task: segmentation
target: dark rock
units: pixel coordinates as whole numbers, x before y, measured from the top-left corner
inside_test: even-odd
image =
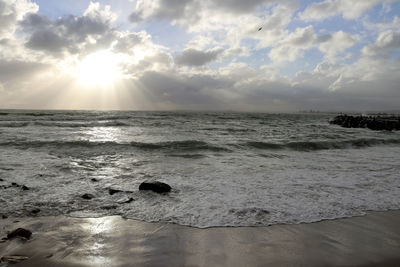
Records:
[[[373,130],[390,130],[388,131],[396,130],[400,130],[400,116],[360,116],[338,115],[334,119],[329,122],[332,124],[336,124],[346,128],[367,128]]]
[[[127,199],[129,198],[124,198],[117,201],[118,204],[123,204],[130,203],[134,201],[135,201],[135,199],[131,197],[132,198]]]
[[[22,188],[22,190],[30,190],[30,188],[24,185],[20,188]]]
[[[130,198],[128,200],[123,203],[130,203],[134,201],[136,199]]]
[[[14,238],[15,237],[20,237],[28,239],[30,239],[32,232],[29,230],[22,228],[18,228],[8,233],[7,238],[10,239]]]
[[[114,193],[124,192],[122,190],[114,189],[110,188],[109,190],[109,194],[112,195],[116,194]]]
[[[154,192],[159,193],[169,192],[171,191],[171,187],[168,184],[157,181],[153,181],[155,182],[144,182],[140,184],[139,189],[140,190],[150,190]]]
[[[87,193],[81,196],[84,200],[85,199],[89,200],[94,198],[94,195]]]
[[[94,182],[98,182],[98,179],[94,178],[92,178],[91,181]]]
[[[10,184],[14,187],[20,187],[20,185],[16,184],[18,183],[13,182]]]
[[[8,256],[3,256],[0,261],[1,262],[7,262],[12,264],[19,263],[23,261],[28,260],[29,258],[25,256],[15,255],[12,255]]]
[[[1,177],[0,180],[0,181],[4,181]]]
[[[31,210],[31,213],[34,214],[38,214],[41,210],[38,208]]]
[[[101,209],[108,210],[115,209],[118,207],[115,205],[109,205],[107,206],[102,206]]]
[[[3,214],[2,217],[2,219],[7,219],[9,217]]]
[[[129,198],[129,199],[122,202],[120,203],[128,204],[126,203],[130,203],[136,200],[133,198]]]

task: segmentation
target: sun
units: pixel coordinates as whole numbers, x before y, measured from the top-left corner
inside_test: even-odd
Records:
[[[85,86],[108,86],[112,85],[123,77],[123,70],[121,69],[121,65],[122,61],[120,56],[107,50],[95,52],[87,56],[77,64],[76,73],[76,77],[79,83]]]

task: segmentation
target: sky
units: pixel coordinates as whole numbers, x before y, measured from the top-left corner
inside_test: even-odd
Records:
[[[123,0],[103,1],[69,0],[0,0],[0,109],[90,109],[133,110],[219,110],[285,112],[304,110],[337,111],[351,111],[400,110],[400,0],[319,0],[315,1],[297,0]]]

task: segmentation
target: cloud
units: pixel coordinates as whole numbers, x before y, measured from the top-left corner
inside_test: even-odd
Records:
[[[394,16],[392,21],[389,23],[382,23],[363,21],[363,23],[364,27],[369,30],[373,31],[382,32],[388,30],[392,30],[399,29],[400,27],[400,19],[398,16]]]
[[[369,1],[361,0],[326,0],[310,4],[304,11],[299,14],[299,18],[306,21],[321,20],[335,16],[341,15],[346,19],[355,19],[359,17],[366,11],[381,3],[390,2],[392,1],[378,0],[367,0]]]
[[[136,7],[135,11],[130,16],[130,21],[135,22],[147,19],[178,19],[182,17],[188,16],[188,12],[195,3],[195,1],[191,0],[150,0],[146,1],[142,0],[138,0],[136,3]]]
[[[153,104],[157,103],[160,106],[167,106],[172,109],[177,108],[184,108],[199,109],[212,108],[221,103],[222,98],[219,97],[218,90],[221,88],[228,88],[232,85],[231,81],[208,75],[201,74],[189,75],[180,74],[172,72],[164,72],[164,73],[150,71],[152,72],[145,72],[138,80],[142,92],[145,92],[147,100]]]
[[[349,34],[342,31],[338,31],[333,33],[324,34],[319,36],[315,33],[313,26],[310,25],[304,28],[298,28],[293,32],[289,34],[283,39],[278,42],[270,51],[268,55],[272,61],[276,63],[289,62],[294,62],[299,58],[303,57],[305,51],[318,47],[320,51],[324,53],[324,59],[333,62],[337,60],[337,56],[356,44],[358,37]]]
[[[312,26],[308,26],[304,28],[298,28],[292,33],[288,35],[282,40],[278,44],[278,45],[272,48],[268,55],[272,61],[277,62],[283,62],[287,61],[292,62],[298,58],[303,56],[303,52],[308,49],[312,48],[315,44],[317,37]]]
[[[111,52],[122,55],[127,59],[121,66],[127,76],[133,76],[135,77],[147,71],[164,71],[173,67],[174,61],[169,49],[163,46],[155,44],[152,39],[151,35],[144,31],[138,32],[117,32],[109,48],[108,48]]]
[[[303,109],[314,109],[338,111],[345,110],[369,110],[378,109],[383,107],[391,109],[397,108],[400,97],[400,93],[394,83],[397,79],[394,69],[385,68],[386,74],[382,73],[378,78],[371,81],[363,80],[358,71],[352,71],[342,65],[334,65],[325,63],[312,72],[292,80],[283,77],[268,68],[253,69],[244,64],[236,63],[218,71],[205,74],[188,74],[173,72],[146,72],[141,76],[137,78],[140,90],[145,95],[144,102],[151,103],[153,108],[167,109],[226,110],[260,111],[264,110],[275,111],[297,111]],[[353,68],[359,68],[362,63],[358,62]],[[376,90],[377,86],[383,90]]]
[[[36,4],[26,0],[0,0],[0,38],[10,38],[16,29],[17,23],[19,21],[24,17],[24,15],[30,12],[38,12],[38,7]]]
[[[114,47],[114,51],[116,52],[123,53],[134,53],[134,48],[139,45],[149,45],[151,42],[151,36],[146,33],[146,32],[143,31],[139,32],[135,32],[124,34],[122,34],[115,39],[118,41]]]
[[[0,60],[0,82],[3,83],[15,82],[16,80],[20,80],[20,77],[24,77],[28,79],[32,75],[38,74],[50,66],[43,64],[35,62],[12,61]]]
[[[138,0],[136,3],[136,9],[130,16],[130,20],[133,22],[137,22],[142,20],[161,19],[167,19],[177,21],[181,21],[181,20],[194,22],[201,17],[207,14],[208,11],[217,10],[234,14],[241,14],[253,11],[260,5],[273,2],[269,0],[251,0],[247,1],[235,0],[212,0],[206,1],[184,0]]]
[[[138,0],[136,4],[136,8],[130,17],[132,22],[137,22],[157,20],[163,20],[183,28],[190,32],[210,36],[215,40],[221,41],[225,40],[224,43],[228,43],[232,46],[238,46],[241,39],[246,37],[255,38],[256,34],[261,35],[256,33],[260,26],[265,25],[265,29],[262,35],[266,34],[268,29],[270,36],[278,35],[282,25],[286,26],[290,21],[291,15],[298,6],[296,1],[280,1],[278,5],[274,0],[253,0],[249,1],[229,0],[208,0],[204,1],[192,0],[176,1],[178,0],[149,0],[151,1]],[[274,10],[274,16],[267,15],[272,7]]]
[[[112,38],[114,38],[112,24],[115,20],[115,14],[111,13],[109,5],[102,9],[99,4],[91,2],[88,8],[82,16],[77,16],[69,15],[55,20],[51,20],[45,16],[34,13],[27,14],[20,24],[23,30],[28,36],[28,40],[25,47],[35,50],[49,52],[55,56],[59,56],[66,53],[72,54],[77,53],[84,48],[93,47],[97,42],[100,46],[103,44],[112,42]]]
[[[358,38],[357,36],[353,36],[349,34],[342,31],[339,31],[332,34],[322,36],[318,38],[318,41],[322,44],[320,44],[319,48],[324,54],[325,59],[326,59],[333,62],[337,60],[337,55],[343,52],[349,48],[357,44],[357,40]]]
[[[250,36],[250,37],[255,39],[259,41],[256,48],[260,49],[276,45],[276,43],[287,36],[289,32],[286,28],[290,23],[295,12],[298,8],[297,4],[294,2],[287,4],[285,3],[276,5],[266,17],[265,19],[260,21],[258,25],[262,26],[262,30]]]
[[[367,46],[362,49],[362,52],[364,56],[373,57],[385,58],[389,58],[392,56],[392,52],[397,49],[400,49],[400,31],[397,31],[390,30],[380,33],[375,43]]]
[[[341,94],[350,96],[355,99],[359,97],[358,107],[365,104],[363,101],[367,99],[371,105],[377,105],[384,102],[384,98],[394,108],[393,104],[395,99],[399,101],[400,95],[398,88],[398,74],[400,71],[400,59],[393,56],[396,49],[400,49],[399,32],[388,31],[380,34],[377,38],[374,43],[364,46],[360,56],[357,60],[350,64],[343,63],[339,64],[334,61],[325,61],[321,63],[311,72],[302,72],[297,74],[294,82],[308,87],[316,86],[322,88],[326,88]],[[387,107],[382,106],[383,109]]]
[[[201,51],[191,48],[187,49],[185,49],[181,54],[175,57],[175,63],[179,65],[196,66],[201,66],[209,63],[216,60],[219,55],[224,51],[222,48],[218,48],[206,51],[205,52]]]
[[[285,38],[290,33],[286,28],[290,23],[293,15],[299,7],[296,1],[280,1],[279,4],[270,0],[259,0],[247,1],[229,0],[219,1],[214,0],[204,1],[197,1],[193,0],[179,1],[155,0],[151,1],[138,1],[130,19],[135,22],[157,20],[166,20],[174,25],[178,25],[194,35],[192,40],[181,54],[175,57],[175,63],[179,65],[196,66],[204,65],[218,59],[226,60],[248,55],[251,50],[257,50],[276,45],[280,40]],[[223,47],[226,52],[216,53],[209,50],[214,47]],[[247,47],[243,45],[243,40],[252,40],[253,44]],[[262,31],[257,30],[262,26]]]
[[[38,50],[42,50],[50,52],[57,52],[55,53],[62,51],[64,48],[69,46],[70,44],[69,40],[63,37],[55,32],[51,30],[44,30],[40,31],[35,31],[31,36],[29,40],[26,44],[27,47],[33,49]]]

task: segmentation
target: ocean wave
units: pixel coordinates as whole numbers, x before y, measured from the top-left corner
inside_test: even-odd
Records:
[[[400,139],[386,139],[363,138],[358,139],[339,141],[305,141],[299,142],[277,143],[257,141],[253,141],[236,144],[221,144],[217,145],[202,141],[196,140],[171,141],[157,142],[124,142],[104,141],[104,142],[84,140],[65,141],[61,140],[47,141],[35,141],[17,140],[0,142],[0,146],[12,146],[20,148],[39,148],[43,147],[72,149],[77,148],[96,148],[101,149],[105,148],[112,149],[112,148],[119,149],[133,148],[145,150],[171,150],[177,152],[181,151],[186,152],[204,150],[218,152],[232,152],[231,148],[248,149],[273,150],[280,150],[309,151],[313,151],[335,149],[343,149],[362,148],[383,145],[387,145],[400,144]],[[170,154],[176,156],[180,154]]]
[[[0,127],[7,128],[14,128],[31,126],[46,127],[62,127],[66,128],[97,127],[123,127],[132,126],[128,123],[127,123],[120,121],[98,121],[92,122],[94,121],[88,122],[90,121],[82,122],[68,122],[46,121],[14,121],[12,122],[0,122]]]
[[[191,151],[194,150],[200,150],[223,151],[228,151],[228,149],[208,143],[203,141],[193,140],[185,140],[183,141],[171,141],[151,143],[133,142],[130,143],[130,145],[136,147],[146,149],[164,149],[185,150]]]
[[[208,131],[219,131],[223,132],[238,133],[255,132],[257,131],[255,129],[247,128],[227,128],[209,127],[205,127],[207,128],[202,128],[199,130]]]
[[[173,157],[183,158],[192,159],[198,159],[205,158],[208,156],[201,154],[189,154],[183,153],[185,154],[169,154],[166,156]]]
[[[122,143],[109,141],[103,142],[99,142],[84,140],[77,140],[75,141],[15,141],[1,142],[0,146],[12,146],[20,148],[39,148],[43,147],[48,148],[76,148],[96,148],[100,149],[109,148],[121,149],[128,148],[134,148],[146,150],[163,150],[186,151],[207,150],[216,152],[221,151],[229,151],[229,149],[211,144],[206,142],[195,140],[174,141],[158,142],[151,143],[149,142],[134,142]]]
[[[48,116],[52,116],[56,115],[56,113],[52,113],[38,112],[0,112],[0,115],[5,116],[32,116],[37,117]]]
[[[30,122],[22,122],[18,121],[20,122],[0,122],[0,128],[16,128],[25,127],[29,126]]]
[[[105,121],[85,122],[81,122],[77,123],[77,122],[73,123],[59,122],[41,122],[37,121],[33,124],[37,126],[54,127],[66,127],[70,128],[87,127],[119,127],[130,126],[130,124],[120,121]]]
[[[135,117],[127,115],[97,115],[93,114],[87,115],[74,114],[76,115],[70,114],[67,115],[57,116],[50,118],[44,118],[45,120],[54,121],[58,121],[62,122],[67,121],[65,122],[72,121],[109,121],[122,120],[126,120],[135,119]]]
[[[297,151],[314,151],[319,150],[338,149],[357,148],[361,148],[381,145],[400,144],[400,139],[391,139],[362,138],[358,139],[339,141],[308,141],[298,142],[278,143],[274,143],[258,141],[251,141],[238,145],[242,147],[247,147],[261,149],[272,150],[276,150],[289,149]]]

